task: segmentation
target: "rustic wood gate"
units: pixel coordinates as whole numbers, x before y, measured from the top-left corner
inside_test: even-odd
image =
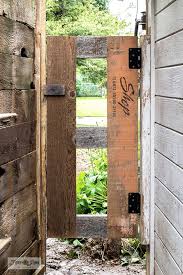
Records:
[[[133,60],[134,54],[132,49],[137,48],[137,37],[48,37],[47,42],[47,86],[44,93],[47,97],[47,203],[48,211],[47,215],[48,223],[48,237],[71,237],[108,236],[109,238],[130,237],[136,236],[138,232],[139,218],[139,209],[135,209],[139,201],[138,170],[138,65],[140,69],[137,58],[136,69]],[[106,140],[105,144],[101,144],[99,136],[96,140],[94,135],[95,129],[76,129],[76,58],[107,58],[108,111],[107,116],[107,129],[101,129],[99,130]],[[105,147],[107,144],[108,154],[108,212],[107,216],[76,215],[76,147],[86,147],[85,142],[80,137],[81,131],[85,131],[85,137],[93,140],[93,145],[90,141],[90,147]]]

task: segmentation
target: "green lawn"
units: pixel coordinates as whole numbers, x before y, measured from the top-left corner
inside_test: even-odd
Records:
[[[77,112],[77,116],[80,117],[103,117],[107,116],[107,99],[98,97],[77,97],[76,104]]]

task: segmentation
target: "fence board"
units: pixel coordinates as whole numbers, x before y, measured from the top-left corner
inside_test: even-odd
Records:
[[[76,64],[75,39],[70,37],[48,37],[47,44],[47,84],[61,84],[65,85],[66,95],[59,97],[48,97],[47,102],[47,183],[47,194],[48,216],[48,237],[72,237],[75,235],[76,225],[76,151],[74,138],[76,134],[76,110],[75,87]]]
[[[137,151],[138,143],[137,138],[138,128],[137,124],[138,108],[138,104],[137,100],[138,94],[138,77],[137,70],[130,70],[128,58],[129,56],[129,48],[133,47],[137,47],[137,37],[109,37],[107,42],[108,46],[108,55],[107,59],[108,63],[108,235],[110,238],[131,237],[136,235],[137,231],[137,222],[138,218],[136,214],[128,214],[128,192],[138,192],[137,173],[138,166],[137,159]]]

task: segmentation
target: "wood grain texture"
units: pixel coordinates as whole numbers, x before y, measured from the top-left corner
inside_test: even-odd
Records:
[[[137,136],[138,129],[137,124],[138,108],[137,104],[138,90],[138,77],[137,70],[130,70],[128,60],[129,52],[129,48],[133,47],[137,47],[137,37],[109,37],[108,40],[108,102],[108,237],[112,238],[131,237],[137,234],[138,215],[134,214],[128,214],[128,192],[138,192],[137,173],[138,166],[137,161],[137,149],[138,145]]]
[[[35,182],[36,180],[36,169],[35,165],[36,161],[36,152],[33,152],[19,159],[13,161],[1,166],[1,170],[2,168],[4,170],[4,174],[0,177],[0,203],[1,203],[5,200],[6,200],[27,186]]]
[[[17,124],[25,122],[29,122],[33,120],[36,120],[36,94],[35,90],[21,91],[13,90],[15,91],[9,90],[3,90],[1,91],[0,92],[0,113],[16,113],[17,115],[16,119],[8,121],[8,120],[5,121],[4,126],[12,126],[13,124]],[[3,122],[2,124],[1,126],[3,126]]]
[[[177,265],[180,267],[181,271],[183,271],[183,248],[182,250],[183,244],[183,239],[168,220],[156,206],[155,208],[155,230],[160,238],[166,246],[168,251],[169,251]]]
[[[160,13],[155,17],[155,35],[156,33],[155,39],[157,40],[172,34],[182,29],[183,27],[183,20],[182,16],[183,10],[183,4],[182,0],[178,0],[174,2]],[[166,23],[166,24],[164,23],[165,21]]]
[[[156,261],[155,262],[155,274],[158,275],[164,275],[164,274],[160,268]]]
[[[163,273],[166,275],[173,275],[171,274],[178,275],[182,275],[182,273],[178,266],[175,262],[171,255],[168,251],[166,247],[162,242],[159,237],[155,234],[155,259]]]
[[[106,238],[107,236],[107,216],[105,215],[77,215],[76,224],[76,229],[77,227],[76,233],[76,237],[79,238]]]
[[[155,121],[160,124],[173,130],[183,133],[183,123],[181,118],[183,117],[183,100],[174,99],[158,97],[157,95],[156,100]]]
[[[151,132],[151,111],[150,107],[151,103],[150,90],[151,85],[150,82],[150,36],[146,36],[141,38],[142,58],[141,81],[141,86],[140,90],[141,96],[141,108],[140,106],[141,115],[140,119],[141,123],[140,129],[141,131],[141,166],[140,164],[141,170],[140,190],[141,196],[141,212],[140,223],[141,227],[140,231],[141,237],[141,242],[145,245],[149,245],[150,235],[150,201],[151,167],[151,161],[149,157],[151,153],[151,140],[150,136]]]
[[[34,56],[34,30],[25,25],[18,22],[13,21],[5,17],[0,16],[0,31],[1,35],[0,46],[0,51],[1,53],[12,54],[20,56],[23,54],[25,58],[29,58]],[[25,50],[22,54],[21,51],[24,47]]]
[[[167,127],[160,126],[162,125],[155,124],[155,149],[164,155],[171,160],[176,164],[183,168],[183,154],[178,153],[183,151],[183,135],[166,128]]]
[[[28,90],[31,88],[31,84],[34,80],[34,68],[33,59],[31,58],[27,58],[0,53],[0,73],[1,77],[0,82],[0,90],[9,89],[15,89]]]
[[[1,156],[0,161],[0,165],[7,163],[13,160],[23,156],[35,150],[36,145],[35,136],[35,122],[30,122],[32,123],[25,123],[10,127],[7,127],[0,129],[0,154]]]
[[[183,206],[182,202],[175,197],[157,178],[155,181],[155,202],[162,212],[168,219],[175,228],[179,233],[182,237],[183,233],[183,221],[182,216],[183,210]]]
[[[63,97],[49,97],[47,100],[47,122],[48,120],[47,129],[47,194],[48,216],[48,237],[74,237],[76,230],[76,149],[74,140],[76,135],[76,107],[75,88],[76,66],[75,39],[70,37],[48,37],[47,44],[48,53],[47,54],[47,84],[61,84],[65,85],[66,91],[66,95]]]
[[[12,239],[10,238],[2,238],[4,239],[0,239],[0,255],[1,255],[7,250],[11,243]]]
[[[20,258],[29,257],[39,257],[39,252],[40,242],[36,240],[30,245],[30,247],[17,259],[17,263],[20,259]],[[32,275],[34,271],[35,270],[14,270],[8,269],[2,274],[5,275]]]
[[[107,128],[105,127],[78,127],[76,131],[76,147],[79,148],[106,148],[107,146]]]
[[[77,58],[106,58],[107,56],[107,38],[105,37],[77,37],[76,40],[76,54]]]
[[[182,90],[183,82],[183,77],[182,79],[183,71],[183,66],[178,66],[176,67],[164,68],[156,70],[156,95],[175,98],[183,98],[183,88]]]
[[[156,68],[170,66],[174,65],[181,64],[183,63],[183,53],[182,49],[183,39],[183,31],[181,31],[171,36],[157,42],[155,46],[155,62]]]
[[[5,17],[7,17],[16,21],[21,21],[19,22],[25,23],[31,27],[34,27],[35,23],[34,16],[34,1],[32,0],[20,0],[22,1],[16,0],[9,0],[3,1],[5,0],[0,0],[0,15],[2,15]]]

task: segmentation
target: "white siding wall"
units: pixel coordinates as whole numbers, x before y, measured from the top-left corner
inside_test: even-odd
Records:
[[[183,274],[183,0],[155,0],[155,65],[156,69],[155,76],[156,87],[155,108],[155,275],[179,275]]]

